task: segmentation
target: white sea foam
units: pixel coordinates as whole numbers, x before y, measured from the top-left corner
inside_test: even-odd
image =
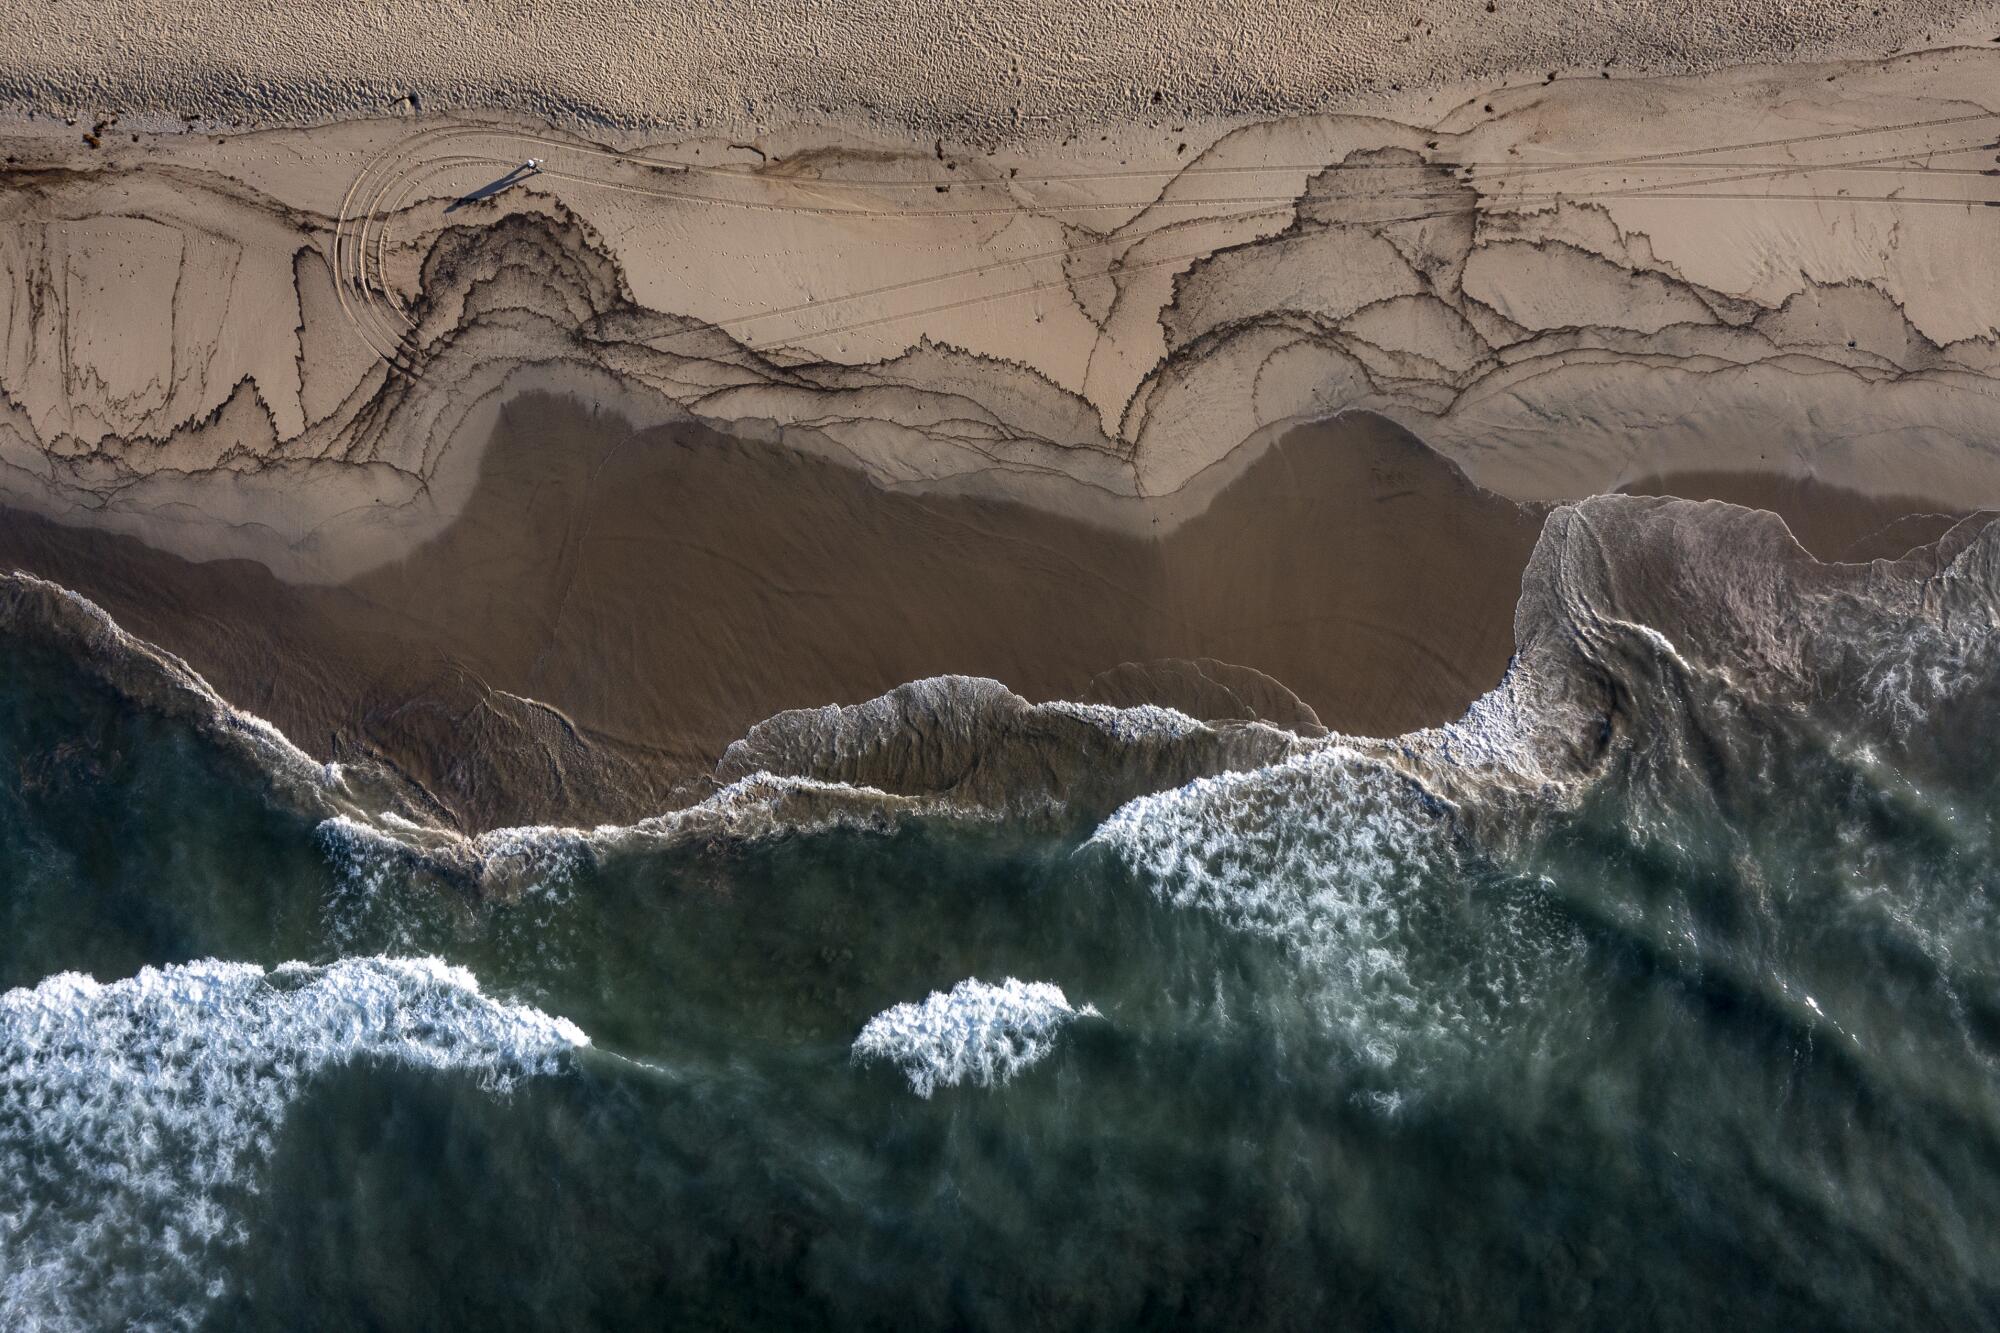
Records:
[[[1943,627],[1919,620],[1870,627],[1869,633],[1857,636],[1856,655],[1864,665],[1860,689],[1871,711],[1897,736],[1905,736],[1928,725],[1937,716],[1992,680],[1994,634],[1984,625],[1962,624]]]
[[[969,1082],[979,1086],[999,1086],[1049,1054],[1059,1033],[1077,1018],[1100,1016],[1093,1006],[1072,1007],[1061,988],[1045,982],[1023,982],[1011,977],[997,986],[974,979],[961,980],[950,992],[932,992],[923,1003],[901,1003],[871,1018],[854,1041],[851,1054],[856,1062],[888,1061],[899,1067],[918,1096],[929,1098],[938,1087]]]
[[[943,798],[896,795],[873,787],[757,772],[722,787],[697,804],[624,825],[607,824],[589,828],[549,825],[505,827],[468,837],[418,825],[387,812],[367,820],[337,814],[320,822],[317,831],[321,851],[340,873],[333,910],[351,915],[369,908],[379,887],[397,881],[428,855],[477,877],[484,887],[507,897],[562,898],[576,872],[600,857],[622,851],[659,851],[710,837],[742,842],[843,829],[886,832],[902,818],[922,816],[991,823],[1000,812],[963,805]]]
[[[1130,801],[1102,823],[1089,841],[1109,848],[1176,906],[1208,910],[1244,930],[1307,947],[1333,940],[1376,939],[1396,926],[1395,904],[1386,895],[1420,861],[1447,854],[1434,818],[1420,812],[1405,780],[1381,763],[1341,746],[1329,746],[1261,769],[1217,775]]]
[[[1293,949],[1321,986],[1329,1019],[1348,1031],[1358,1056],[1379,1068],[1393,1065],[1410,1042],[1432,1036],[1445,1016],[1412,973],[1408,916],[1425,872],[1450,865],[1452,852],[1437,817],[1421,809],[1406,780],[1378,762],[1337,744],[1262,769],[1201,779],[1175,790],[1141,797],[1120,808],[1095,831],[1090,843],[1109,848],[1171,906],[1208,912],[1237,930],[1271,939]]]
[[[1115,854],[1164,904],[1208,914],[1233,930],[1274,941],[1298,963],[1297,982],[1286,994],[1315,1013],[1360,1066],[1397,1078],[1372,1104],[1393,1112],[1415,1085],[1405,1080],[1461,1064],[1497,1037],[1546,987],[1550,978],[1582,957],[1585,943],[1573,926],[1539,912],[1534,889],[1484,898],[1476,911],[1467,907],[1466,868],[1445,805],[1390,765],[1338,743],[1260,769],[1204,779],[1127,803],[1099,826],[1089,843]]]
[[[405,849],[390,834],[344,815],[323,820],[315,832],[321,852],[337,869],[328,898],[322,905],[321,918],[329,944],[345,950],[361,938],[383,903],[382,889],[395,880],[395,872],[406,857]]]
[[[1064,715],[1088,723],[1104,733],[1122,741],[1135,741],[1147,739],[1179,739],[1206,730],[1205,724],[1176,709],[1153,704],[1119,707],[1103,704],[1056,700],[1037,705],[1042,711]]]
[[[269,1158],[289,1108],[317,1073],[356,1061],[374,1061],[475,1074],[487,1089],[504,1094],[518,1078],[554,1072],[565,1053],[589,1044],[585,1034],[566,1020],[487,997],[472,974],[435,959],[364,958],[317,967],[292,962],[273,969],[211,960],[147,969],[109,985],[69,972],[0,997],[0,1321],[8,1328],[173,1327],[198,1322],[202,1304],[228,1291],[218,1258],[247,1237],[232,1200],[256,1189],[258,1168]]]

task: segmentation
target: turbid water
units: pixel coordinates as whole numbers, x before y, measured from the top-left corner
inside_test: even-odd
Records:
[[[912,1328],[1941,1328],[2000,1324],[2000,790],[1987,739],[2000,724],[1994,540],[1961,532],[1927,560],[1830,572],[1784,552],[1783,532],[1728,511],[1624,503],[1553,523],[1527,579],[1516,675],[1458,729],[1393,742],[1303,741],[1277,762],[1164,787],[1107,810],[914,805],[851,788],[815,817],[582,831],[508,830],[447,856],[403,816],[370,814],[352,775],[316,769],[248,721],[165,703],[106,639],[83,655],[56,636],[16,633],[0,678],[0,1321],[10,1326]],[[1128,744],[1188,719],[1106,710],[1088,716]],[[1536,769],[1507,748],[1546,723],[1574,764]]]

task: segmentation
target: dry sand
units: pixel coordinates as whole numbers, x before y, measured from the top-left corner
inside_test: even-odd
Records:
[[[253,558],[290,580],[340,582],[435,535],[462,506],[498,405],[533,386],[584,392],[643,422],[693,415],[721,430],[787,438],[851,461],[884,485],[974,491],[1115,522],[1093,498],[1176,497],[1266,429],[1345,410],[1374,410],[1415,431],[1483,487],[1521,501],[1574,499],[1663,473],[1770,472],[1952,508],[1999,504],[2000,266],[1963,263],[1992,237],[2000,51],[1955,51],[1866,64],[1728,71],[1693,79],[1565,81],[1481,95],[1427,125],[1354,115],[1308,117],[1092,150],[1047,143],[979,153],[796,129],[745,146],[712,139],[609,146],[512,122],[372,122],[242,136],[20,137],[8,154],[0,501],[62,519],[77,515],[190,558]],[[487,198],[458,203],[534,155],[544,168]]]
[[[1914,0],[1873,6],[1840,0],[1633,1],[1588,5],[1543,0],[1163,0],[1137,7],[1112,0],[1017,0],[969,5],[952,0],[713,0],[695,5],[603,0],[545,0],[530,6],[470,0],[448,6],[410,0],[70,0],[66,4],[12,5],[0,14],[0,71],[13,98],[87,118],[111,111],[183,114],[258,124],[330,120],[416,109],[503,109],[571,123],[611,123],[737,135],[799,122],[985,138],[1320,112],[1366,100],[1372,107],[1437,109],[1445,90],[1571,73],[1661,74],[1810,59],[1871,58],[1916,47],[1985,42],[1995,34],[1995,5],[1964,0]]]

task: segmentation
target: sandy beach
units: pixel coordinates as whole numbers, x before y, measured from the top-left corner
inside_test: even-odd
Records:
[[[81,0],[0,11],[0,1327],[870,1330],[1853,1330],[2000,1328],[2000,262],[2000,5],[1990,0],[991,0],[369,0]]]
[[[1103,132],[912,138],[910,103],[719,133],[626,103],[613,125],[536,121],[463,79],[467,109],[443,115],[421,96],[386,119],[274,106],[269,127],[17,118],[7,142],[0,562],[77,590],[324,758],[378,757],[411,777],[460,825],[634,817],[700,798],[727,744],[779,710],[859,701],[939,673],[991,677],[1030,699],[1162,704],[1206,716],[1381,737],[1452,720],[1502,676],[1525,560],[1550,506],[1609,491],[1716,498],[1775,511],[1824,559],[1892,558],[2000,499],[2000,269],[1956,261],[1991,237],[2000,53],[1927,30],[1933,50],[1750,67],[1744,50],[1659,52],[1655,77],[1619,68],[1471,86],[1486,56],[1442,68],[1422,98],[1350,91],[1342,108],[1266,118],[1253,98],[1179,128],[1080,100],[1050,104]],[[954,115],[989,122],[975,87]]]
[[[321,0],[170,3],[166,0],[78,0],[60,7],[21,7],[0,19],[7,95],[19,103],[85,120],[115,111],[266,126],[440,111],[507,110],[561,123],[651,127],[741,137],[805,122],[985,141],[1108,135],[1138,124],[1204,133],[1215,122],[1288,116],[1359,105],[1430,116],[1497,86],[1576,75],[1659,76],[1749,65],[1874,58],[1920,49],[1984,43],[1995,34],[1993,6],[1972,0],[1920,0],[1875,8],[1818,0],[1740,0],[1699,12],[1666,5],[1571,6],[1555,0],[1445,0],[1416,9],[1384,0],[1226,0],[1148,6],[1143,23],[1111,0],[1016,0],[970,8],[928,0],[799,5],[766,0],[661,7],[590,0],[556,0],[527,10],[481,0],[454,6],[447,22],[418,0],[388,0],[361,8]]]

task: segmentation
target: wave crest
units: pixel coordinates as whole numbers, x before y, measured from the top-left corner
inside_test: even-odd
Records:
[[[498,1094],[523,1077],[551,1074],[564,1054],[590,1044],[586,1034],[564,1019],[487,997],[471,973],[435,959],[358,958],[317,966],[291,962],[274,968],[212,960],[152,968],[111,984],[66,972],[0,996],[0,1174],[8,1180],[10,1201],[0,1215],[0,1314],[11,1327],[99,1327],[150,1322],[188,1324],[227,1288],[215,1258],[247,1238],[233,1206],[271,1155],[289,1109],[321,1071],[362,1060],[470,1074]]]
[[[901,1003],[875,1016],[864,1026],[851,1047],[855,1063],[883,1061],[897,1065],[919,1097],[929,1099],[938,1088],[969,1082],[982,1087],[1002,1086],[1016,1074],[1047,1057],[1058,1035],[1078,1018],[1100,1016],[1093,1006],[1073,1007],[1060,987],[1044,982],[1023,982],[1010,976],[997,986],[968,977],[948,992],[932,992],[923,1003]]]

